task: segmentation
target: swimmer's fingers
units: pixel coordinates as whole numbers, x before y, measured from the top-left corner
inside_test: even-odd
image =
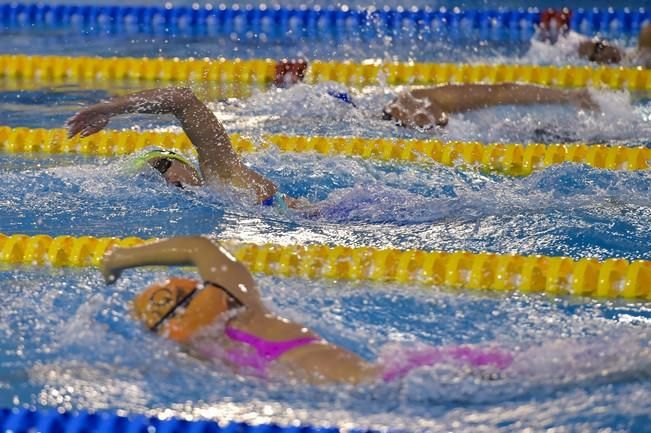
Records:
[[[83,138],[96,133],[100,131],[106,127],[108,123],[107,117],[102,119],[98,119],[87,125],[81,132],[79,136]]]
[[[110,285],[116,283],[120,276],[120,272],[110,272],[106,273],[102,272],[103,274],[104,280],[107,285]]]
[[[84,126],[83,122],[79,121],[78,114],[66,120],[66,125],[68,129],[68,138],[71,138],[80,133]]]
[[[66,123],[68,127],[68,137],[71,138],[79,134],[82,138],[93,134],[103,129],[109,123],[109,118],[106,114],[81,111],[69,119]]]
[[[100,270],[103,276],[104,280],[106,284],[114,284],[120,277],[121,273],[119,269],[113,269],[107,261],[106,256],[103,263],[100,266]]]
[[[90,117],[87,111],[80,111],[66,121],[66,125],[68,128],[68,137],[71,138],[82,132],[88,125],[90,120],[89,117]]]

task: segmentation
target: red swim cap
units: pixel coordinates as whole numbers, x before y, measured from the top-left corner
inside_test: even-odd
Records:
[[[293,60],[284,59],[279,61],[276,65],[275,77],[274,84],[279,87],[283,87],[294,84],[300,81],[302,81],[305,75],[308,64],[304,59]]]
[[[560,34],[565,34],[570,30],[572,11],[568,8],[557,9],[549,8],[540,13],[539,31],[541,39],[553,42],[555,42]]]

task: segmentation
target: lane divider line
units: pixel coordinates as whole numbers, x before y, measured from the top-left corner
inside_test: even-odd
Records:
[[[223,241],[224,246],[252,271],[279,276],[318,279],[350,280],[413,284],[475,290],[514,291],[526,293],[545,293],[555,296],[569,295],[602,298],[651,299],[651,262],[639,260],[630,262],[624,259],[612,258],[601,261],[593,258],[572,259],[567,257],[529,256],[460,251],[453,252],[391,249],[318,245],[286,245],[239,243],[232,241]],[[13,265],[72,267],[98,266],[105,252],[114,245],[127,247],[141,244],[148,241],[135,237],[122,238],[82,236],[12,235],[0,234],[0,262]]]
[[[469,166],[510,175],[521,176],[531,174],[534,170],[567,162],[586,164],[594,168],[616,170],[644,170],[649,168],[651,163],[651,148],[640,146],[636,147],[592,145],[580,143],[564,144],[513,144],[451,141],[447,142],[435,139],[428,140],[345,137],[318,137],[275,135],[263,135],[258,143],[239,134],[231,134],[231,138],[234,148],[240,152],[252,152],[273,146],[285,152],[313,152],[326,155],[339,155],[402,161],[435,162],[449,166]],[[0,127],[0,150],[9,153],[74,153],[97,156],[119,156],[133,153],[149,146],[157,146],[167,149],[173,149],[189,154],[195,154],[194,148],[185,134],[169,132],[102,131],[89,137],[68,139],[66,129],[37,129]]]
[[[327,81],[335,81],[355,86],[376,85],[399,85],[403,84],[424,85],[451,83],[492,83],[515,82],[564,87],[603,87],[616,89],[651,90],[651,69],[602,66],[598,67],[580,66],[552,66],[501,64],[383,63],[378,61],[352,62],[320,61],[316,60],[309,65],[304,81],[311,83]],[[0,77],[29,80],[59,80],[63,79],[83,81],[114,80],[148,80],[168,82],[205,81],[216,82],[272,83],[276,80],[278,62],[270,59],[196,59],[138,58],[124,57],[116,58],[10,55],[0,55]]]

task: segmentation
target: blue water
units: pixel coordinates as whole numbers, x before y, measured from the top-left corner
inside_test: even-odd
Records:
[[[493,381],[453,366],[420,369],[394,384],[375,384],[356,389],[338,386],[317,389],[301,384],[236,377],[222,365],[200,361],[139,327],[129,313],[129,300],[146,285],[167,275],[161,268],[130,271],[114,286],[106,287],[95,269],[57,269],[3,266],[0,277],[4,300],[0,310],[0,405],[121,410],[160,416],[339,426],[416,431],[494,432],[546,431],[651,431],[651,310],[648,302],[610,301],[514,294],[452,292],[444,288],[256,276],[270,309],[314,329],[327,339],[372,360],[417,345],[497,345],[516,354],[516,364]],[[229,189],[189,188],[183,191],[163,185],[154,173],[134,173],[129,169],[133,156],[106,159],[68,155],[0,155],[0,233],[149,237],[200,234],[241,241],[481,251],[651,260],[651,173],[599,170],[576,164],[561,164],[521,178],[425,163],[413,164],[281,152],[274,148],[244,156],[245,162],[271,178],[285,193],[310,199],[321,210],[318,218],[257,207],[251,198]],[[260,140],[265,133],[429,138],[514,142],[584,142],[648,146],[651,142],[651,103],[647,95],[595,90],[601,111],[586,112],[562,106],[503,107],[452,116],[447,130],[428,133],[407,130],[379,120],[379,108],[399,90],[381,86],[349,90],[359,109],[326,95],[328,89],[347,90],[338,84],[301,85],[285,90],[189,83],[229,130]],[[52,54],[278,57],[301,54],[309,58],[385,59],[548,63],[559,62],[581,63],[576,59],[553,59],[526,41],[500,43],[492,41],[389,41],[291,41],[287,44],[185,36],[171,38],[25,30],[4,33],[1,51]],[[113,95],[156,85],[136,82],[46,83],[0,80],[0,125],[57,128],[80,107]],[[110,128],[179,130],[172,117],[132,115],[113,120]],[[576,6],[607,6],[606,2],[577,2]],[[466,7],[481,7],[484,2],[465,2]],[[175,274],[190,275],[189,269],[174,269]]]
[[[648,346],[650,311],[647,305],[618,302],[600,302],[515,295],[494,297],[410,287],[379,286],[259,277],[266,300],[279,313],[310,326],[330,340],[372,359],[384,349],[390,353],[415,344],[497,344],[520,354],[514,367],[497,380],[486,380],[453,368],[422,369],[397,383],[366,386],[358,389],[337,386],[314,389],[305,385],[234,377],[222,366],[198,361],[134,324],[128,311],[128,301],[145,284],[164,275],[161,271],[129,271],[115,287],[104,287],[96,271],[15,269],[1,273],[6,306],[1,309],[2,356],[0,366],[0,403],[95,409],[117,408],[141,413],[290,424],[300,422],[321,425],[404,428],[410,431],[476,431],[480,426],[495,431],[541,430],[552,427],[593,431],[607,426],[623,431],[644,431],[648,427],[650,355]]]

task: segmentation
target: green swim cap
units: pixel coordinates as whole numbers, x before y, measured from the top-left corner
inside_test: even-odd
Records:
[[[189,159],[182,155],[169,150],[159,149],[154,149],[148,151],[145,153],[134,158],[135,159],[131,162],[131,166],[134,172],[140,171],[154,159],[167,159],[176,160],[184,164],[193,169],[198,180],[201,179],[200,173]]]

